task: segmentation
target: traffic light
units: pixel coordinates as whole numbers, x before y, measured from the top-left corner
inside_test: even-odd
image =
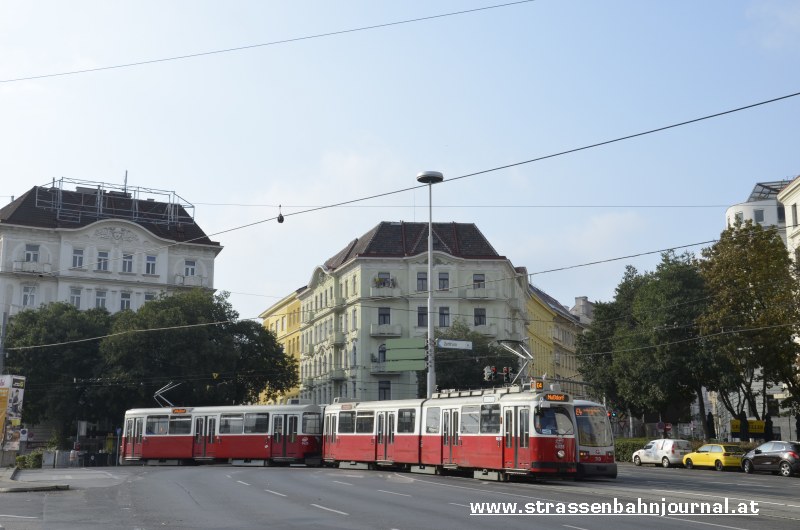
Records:
[[[508,367],[504,367],[503,370],[503,381],[506,383],[510,382],[511,378],[510,377],[510,368]]]
[[[492,367],[487,365],[483,370],[484,372],[484,380],[487,381],[491,381],[492,377]]]
[[[496,380],[497,372],[497,370],[495,366],[491,366],[491,380],[494,381]]]

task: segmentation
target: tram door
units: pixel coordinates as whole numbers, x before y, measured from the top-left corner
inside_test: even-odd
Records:
[[[126,427],[127,431],[127,442],[129,446],[124,448],[123,453],[124,456],[137,457],[142,457],[142,444],[143,426],[144,418],[140,417],[136,418],[128,419]]]
[[[299,416],[292,414],[273,414],[272,445],[272,449],[271,458],[300,458],[301,454],[300,443],[298,433]]]
[[[503,420],[504,433],[503,468],[519,468],[530,465],[529,446],[530,407],[513,406],[504,409],[504,422]]]
[[[451,409],[442,409],[442,464],[454,464],[458,463],[460,441],[459,436],[459,409],[455,408]]]
[[[380,411],[376,413],[377,418],[376,439],[376,460],[381,461],[393,461],[395,412]]]
[[[196,416],[194,420],[193,458],[214,458],[216,453],[216,416]]]

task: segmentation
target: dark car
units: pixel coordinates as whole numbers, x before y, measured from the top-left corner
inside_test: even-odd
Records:
[[[755,471],[764,471],[777,472],[783,476],[788,477],[796,473],[800,473],[800,443],[796,442],[772,441],[774,442],[767,442],[748,452],[742,459],[742,469],[747,473],[751,473]]]

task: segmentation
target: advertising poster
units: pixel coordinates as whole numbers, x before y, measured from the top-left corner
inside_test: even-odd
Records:
[[[19,450],[20,437],[21,437],[20,431],[22,427],[22,412],[25,384],[25,377],[12,375],[0,375],[0,424],[3,427],[2,450],[15,451]]]

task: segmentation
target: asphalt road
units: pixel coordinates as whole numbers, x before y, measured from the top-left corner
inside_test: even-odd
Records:
[[[521,482],[499,483],[454,476],[432,476],[386,471],[359,471],[324,468],[243,468],[226,466],[170,467],[122,467],[21,471],[16,479],[27,482],[46,481],[70,484],[69,491],[0,493],[0,524],[6,529],[73,529],[237,528],[459,529],[484,528],[609,529],[620,530],[644,528],[675,529],[794,529],[800,527],[800,478],[673,468],[638,467],[622,464],[618,480]],[[729,509],[741,503],[758,508],[757,515],[679,514],[664,517],[632,514],[579,514],[549,515],[517,513],[507,515],[471,514],[471,503],[506,503],[501,506],[519,513],[538,501],[554,503],[635,503],[724,502],[727,497]]]

